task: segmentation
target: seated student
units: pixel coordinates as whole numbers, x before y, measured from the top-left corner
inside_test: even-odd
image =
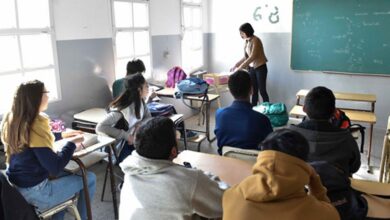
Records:
[[[230,76],[228,83],[229,89],[235,100],[233,102],[229,107],[218,109],[216,113],[216,124],[214,132],[217,138],[218,152],[222,155],[222,146],[228,146],[246,149],[258,149],[259,144],[263,141],[266,136],[273,131],[270,121],[266,116],[253,110],[250,101],[250,97],[253,91],[250,76],[247,71],[239,70]]]
[[[142,74],[144,73],[146,69],[144,64],[142,60],[138,59],[133,59],[127,63],[126,72],[126,76],[127,76],[139,73]],[[124,87],[125,82],[125,78],[122,78],[115,81],[114,82],[112,87],[113,89],[113,98],[115,99],[125,91],[125,85]],[[154,90],[151,94],[146,97],[146,103],[148,103],[152,101],[156,96],[156,92],[155,94]]]
[[[360,153],[356,142],[348,130],[337,128],[330,123],[330,119],[335,110],[335,97],[332,91],[325,87],[320,86],[312,89],[307,95],[304,103],[303,110],[309,118],[296,126],[292,125],[290,128],[302,134],[309,142],[310,146],[309,161],[327,161],[342,169],[346,173],[351,175],[359,169],[361,163],[360,158]]]
[[[130,219],[135,219],[152,220],[191,219],[194,214],[208,218],[217,218],[222,216],[222,208],[221,204],[223,191],[218,187],[218,183],[212,180],[200,170],[185,167],[171,162],[178,154],[176,135],[173,122],[168,118],[159,116],[147,120],[140,126],[136,133],[135,142],[135,151],[120,164],[121,168],[124,173],[124,182],[121,193],[119,212],[119,219],[125,220]]]
[[[79,144],[84,138],[77,132],[71,134],[69,140],[59,153],[54,152],[53,147],[55,138],[50,129],[49,118],[42,113],[47,109],[49,99],[47,90],[42,82],[35,80],[21,84],[18,88],[14,97],[12,108],[10,112],[4,116],[1,127],[2,128],[1,138],[5,146],[8,168],[6,172],[9,178],[10,182],[16,186],[19,192],[23,195],[27,202],[36,207],[40,211],[44,211],[61,203],[72,197],[75,193],[79,193],[78,209],[83,220],[87,218],[82,177],[63,172],[64,168],[71,158],[75,150],[80,149],[81,145]],[[89,193],[92,201],[96,186],[96,177],[93,173],[89,172],[87,174]],[[54,219],[63,219],[65,212],[61,212],[52,217]],[[53,176],[58,178],[48,178]]]
[[[103,120],[96,125],[96,133],[102,133],[114,138],[117,140],[124,140],[120,150],[118,159],[118,163],[125,159],[134,149],[133,145],[134,133],[141,121],[142,121],[152,116],[151,115],[146,105],[144,100],[148,94],[148,84],[143,76],[139,73],[131,75],[125,77],[125,91],[108,106],[109,112]],[[115,125],[124,117],[129,125],[127,130],[116,128]]]
[[[337,210],[330,204],[326,193],[326,189],[321,183],[320,178],[313,168],[305,162],[309,152],[309,146],[307,140],[300,134],[291,130],[286,129],[282,129],[274,132],[267,137],[262,144],[262,150],[258,155],[256,164],[252,168],[253,174],[245,179],[237,185],[229,189],[224,193],[223,200],[223,220],[249,220],[258,218],[263,219],[300,220],[304,219],[329,220],[335,220],[340,219]],[[306,185],[309,189],[306,193]]]

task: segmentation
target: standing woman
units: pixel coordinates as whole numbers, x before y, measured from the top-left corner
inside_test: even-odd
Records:
[[[269,102],[269,97],[266,90],[267,67],[266,65],[267,59],[265,55],[263,46],[261,41],[258,37],[254,35],[254,30],[250,23],[244,23],[239,27],[240,35],[245,41],[244,53],[245,55],[241,60],[237,62],[233,68],[230,69],[233,71],[236,69],[247,69],[249,70],[253,87],[252,106],[256,106],[259,100],[258,93],[259,90],[261,97],[262,95],[263,102]]]
[[[145,103],[144,99],[148,96],[149,91],[149,87],[144,77],[139,73],[129,75],[124,78],[124,83],[125,91],[117,98],[109,104],[108,108],[109,112],[106,116],[104,120],[99,123],[96,128],[96,133],[103,133],[118,140],[124,140],[125,143],[120,152],[117,163],[119,163],[127,157],[134,149],[133,143],[134,139],[134,134],[140,122],[152,116],[151,115]],[[116,128],[118,123],[123,117],[128,123],[128,130]]]
[[[42,82],[35,80],[21,84],[18,88],[14,97],[11,112],[5,115],[1,124],[2,130],[1,138],[5,146],[7,159],[7,174],[11,183],[15,185],[18,190],[24,197],[28,203],[36,207],[41,212],[53,207],[63,202],[72,197],[75,193],[79,193],[78,209],[82,219],[87,219],[82,177],[63,172],[64,168],[71,158],[76,148],[80,149],[80,143],[83,139],[79,132],[73,132],[74,136],[69,138],[69,140],[58,153],[54,151],[53,147],[55,138],[51,131],[49,123],[49,118],[42,112],[47,109],[48,103],[48,92]],[[92,172],[87,172],[88,185],[91,200],[92,201],[96,186],[96,177]],[[53,219],[63,219],[65,212],[60,212],[53,216]]]

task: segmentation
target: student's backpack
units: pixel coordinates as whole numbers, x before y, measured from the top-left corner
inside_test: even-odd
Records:
[[[264,102],[259,105],[253,108],[254,110],[259,112],[267,116],[269,119],[273,127],[278,127],[286,125],[289,119],[286,106],[282,103],[280,102],[276,103]]]
[[[167,117],[171,115],[176,113],[176,111],[173,105],[169,104],[167,104],[156,102],[150,102],[152,103],[148,103],[147,106],[150,112],[152,117],[161,116],[165,116]]]
[[[352,124],[350,120],[346,114],[345,113],[345,112],[339,109],[336,109],[333,115],[330,120],[331,124],[335,126],[336,127],[343,129],[347,129],[350,130],[351,133],[356,132],[360,132],[361,137],[361,141],[360,148],[361,153],[363,153],[364,142],[365,138],[365,127],[359,124]]]
[[[189,95],[203,97],[201,107],[205,101],[208,101],[208,95],[207,97],[208,90],[208,86],[207,82],[202,79],[193,77],[192,77],[185,79],[178,82],[177,87],[176,89],[175,87],[175,97],[178,98],[182,98],[183,103],[187,106],[193,109],[195,109],[193,107],[185,103],[183,97],[187,95]]]
[[[176,66],[172,68],[167,72],[167,79],[166,84],[165,82],[166,87],[171,88],[175,88],[176,83],[184,79],[186,79],[187,75],[186,74],[182,68],[178,66]]]
[[[327,188],[327,195],[330,200],[332,204],[337,210],[340,216],[341,220],[362,220],[366,218],[368,207],[366,200],[360,195],[360,192],[355,191],[351,186],[349,176],[336,166],[325,161],[318,161],[310,163],[319,175],[321,179],[322,184]]]

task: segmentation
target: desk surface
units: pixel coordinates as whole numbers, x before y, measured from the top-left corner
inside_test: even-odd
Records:
[[[157,91],[156,92],[157,95],[162,96],[169,97],[173,97],[174,95],[174,88],[164,88],[164,89]],[[185,96],[185,99],[194,100],[202,101],[203,99],[203,97],[193,96]],[[210,102],[211,102],[219,98],[219,95],[215,94],[208,94],[208,98]]]
[[[98,138],[98,142],[97,143],[85,148],[85,149],[75,152],[74,151],[73,157],[79,158],[84,156],[103,147],[112,144],[116,140],[110,137],[98,135],[97,138]],[[56,141],[54,147],[55,150],[59,150],[66,144],[67,140],[68,139],[61,139],[63,140]],[[85,135],[97,135],[95,134],[85,133]]]
[[[335,96],[336,100],[358,101],[365,102],[372,102],[372,103],[376,102],[376,95],[372,94],[367,94],[351,93],[337,92],[333,92]],[[301,91],[300,89],[296,95],[298,97],[305,97],[309,91],[310,90],[306,90],[302,89]]]
[[[245,178],[252,174],[251,173],[252,164],[244,161],[228,157],[224,157],[217,155],[202,153],[193,151],[185,150],[180,153],[177,158],[174,159],[174,162],[178,164],[183,164],[183,162],[188,162],[194,167],[201,170],[210,172],[215,175],[219,176],[220,179],[225,182],[231,186],[235,185],[241,182]]]
[[[376,117],[375,113],[371,112],[362,111],[345,109],[340,109],[345,112],[348,117],[349,117],[351,121],[366,123],[372,124],[376,123]],[[298,105],[295,105],[290,112],[290,115],[297,116],[304,116],[307,114],[303,111],[303,107]]]

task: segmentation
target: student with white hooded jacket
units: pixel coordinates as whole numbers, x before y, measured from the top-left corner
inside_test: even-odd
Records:
[[[136,150],[120,164],[124,174],[124,183],[121,192],[119,215],[120,219],[141,219],[146,220],[165,219],[169,220],[174,219],[192,219],[195,214],[208,218],[217,218],[222,216],[222,197],[223,191],[218,187],[218,183],[212,180],[200,170],[192,169],[171,162],[178,155],[177,142],[173,123],[169,118],[157,117],[145,121],[139,128],[136,133],[134,145]]]

